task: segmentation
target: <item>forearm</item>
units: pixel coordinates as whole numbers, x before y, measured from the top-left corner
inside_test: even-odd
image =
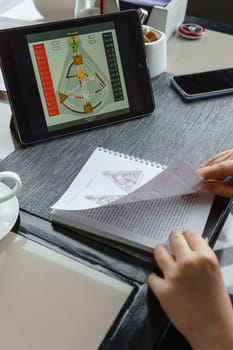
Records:
[[[204,325],[206,326],[202,326],[202,332],[199,332],[199,334],[195,334],[195,337],[189,336],[187,337],[193,350],[233,350],[233,313],[232,308],[230,300],[228,309],[223,311],[223,315],[219,315],[216,320],[211,320],[213,321],[209,324]],[[201,319],[201,314],[200,317]]]
[[[232,350],[233,348],[233,331],[232,329],[230,330],[224,330],[216,332],[217,333],[213,335],[212,334],[210,338],[208,335],[208,339],[202,339],[205,338],[205,334],[200,335],[200,339],[197,343],[193,344],[190,341],[190,344],[193,350]],[[206,331],[204,330],[203,330],[203,334]]]

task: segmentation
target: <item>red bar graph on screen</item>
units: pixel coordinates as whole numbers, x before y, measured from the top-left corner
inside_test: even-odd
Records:
[[[59,114],[59,110],[57,102],[51,74],[45,49],[44,44],[34,44],[33,47],[36,60],[39,73],[42,87],[45,99],[49,117],[57,116]]]

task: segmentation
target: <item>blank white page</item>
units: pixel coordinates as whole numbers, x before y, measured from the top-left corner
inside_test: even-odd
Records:
[[[93,350],[97,349],[127,298],[132,290],[132,286],[111,277],[20,236],[11,233],[0,241],[0,335],[1,349],[14,350],[57,350],[72,349]]]

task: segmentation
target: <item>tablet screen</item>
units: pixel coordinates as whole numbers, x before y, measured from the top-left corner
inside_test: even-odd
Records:
[[[98,23],[92,25],[58,30],[27,35],[27,40],[40,97],[42,104],[45,121],[49,131],[70,126],[86,123],[90,120],[96,120],[114,116],[120,113],[125,113],[129,112],[129,103],[126,88],[125,81],[114,22],[107,22],[102,24]]]
[[[145,52],[140,21],[138,17],[137,11],[132,10],[106,15],[76,19],[44,24],[0,30],[0,52],[1,64],[8,94],[13,114],[13,121],[21,143],[28,144],[108,124],[148,115],[154,110],[154,101],[148,69],[146,65]]]

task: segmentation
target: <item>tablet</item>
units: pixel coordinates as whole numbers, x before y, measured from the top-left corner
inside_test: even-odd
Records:
[[[141,26],[137,11],[131,10],[106,15],[33,25],[2,30],[0,32],[0,53],[2,70],[12,110],[14,125],[21,143],[28,144],[100,126],[150,114],[154,109],[154,102],[150,79],[145,59],[145,54]]]

